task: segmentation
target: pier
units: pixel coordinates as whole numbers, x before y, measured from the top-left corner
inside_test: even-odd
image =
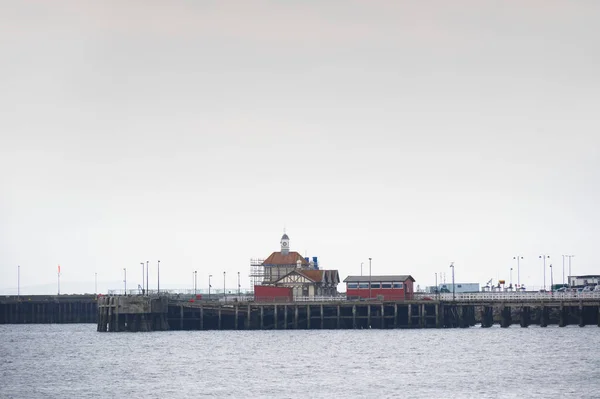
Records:
[[[95,323],[97,319],[97,301],[95,295],[34,295],[28,296],[22,295],[20,296],[0,296],[0,324],[48,324],[55,323],[59,324],[66,323]]]
[[[356,301],[338,300],[303,302],[263,303],[249,302],[187,301],[164,298],[111,296],[98,299],[98,331],[111,331],[212,330],[364,329],[454,328],[466,328],[478,325],[489,327],[495,324],[505,328],[513,325],[523,327],[556,325],[562,327],[569,325],[590,326],[600,326],[600,298],[544,298],[540,300],[512,299],[496,300],[492,299],[448,301],[444,300],[378,301]]]

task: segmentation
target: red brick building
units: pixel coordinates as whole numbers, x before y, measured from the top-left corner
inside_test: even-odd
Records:
[[[414,291],[413,286],[415,281],[413,277],[409,275],[387,275],[385,276],[348,276],[344,281],[346,284],[346,295],[348,299],[379,299],[388,300],[392,301],[412,299]]]

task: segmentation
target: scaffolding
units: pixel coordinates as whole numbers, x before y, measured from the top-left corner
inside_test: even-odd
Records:
[[[257,259],[250,259],[250,273],[249,275],[252,286],[253,287],[257,285],[261,285],[264,280],[265,276],[264,268],[263,264],[265,259],[261,259],[255,258]]]

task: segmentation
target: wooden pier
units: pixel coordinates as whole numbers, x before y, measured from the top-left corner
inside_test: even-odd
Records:
[[[56,323],[60,324],[65,323],[95,323],[97,319],[97,304],[95,295],[65,295],[47,296],[43,295],[27,296],[0,296],[0,324],[41,324]]]
[[[600,302],[596,299],[563,301],[551,300],[539,302],[505,302],[493,301],[469,302],[424,300],[395,302],[377,301],[343,301],[272,303],[232,302],[228,303],[203,301],[191,302],[161,298],[113,296],[100,298],[98,306],[98,331],[212,330],[343,329],[461,328],[466,328],[479,324],[483,327],[491,327],[494,323],[506,328],[514,324],[523,327],[534,325],[545,327],[552,324],[563,327],[567,325],[589,325],[600,326]]]

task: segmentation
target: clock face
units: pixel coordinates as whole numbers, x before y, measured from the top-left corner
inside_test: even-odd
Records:
[[[287,246],[287,242],[282,242],[282,246],[285,247]]]

